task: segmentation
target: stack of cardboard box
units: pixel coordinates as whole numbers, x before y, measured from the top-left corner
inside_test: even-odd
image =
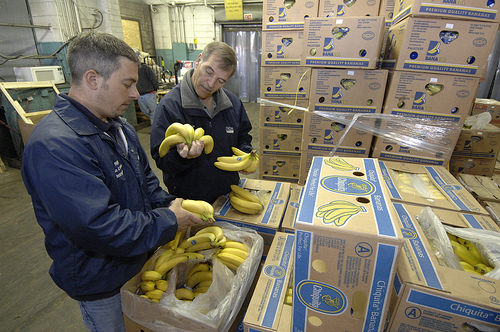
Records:
[[[442,0],[427,2],[419,0],[401,0],[395,6],[393,22],[389,32],[383,67],[393,70],[388,85],[383,113],[401,115],[411,118],[436,120],[446,122],[446,130],[438,135],[423,135],[397,123],[388,123],[385,129],[401,137],[407,137],[407,140],[400,141],[385,137],[378,137],[373,148],[373,156],[383,159],[438,165],[447,165],[465,119],[470,113],[477,91],[480,78],[484,77],[488,59],[498,27],[499,17],[496,10],[485,2],[465,0],[458,3]],[[427,144],[432,148],[422,149]]]
[[[491,114],[491,119],[490,124],[479,130],[463,128],[461,132],[449,164],[450,171],[455,175],[460,174],[466,174],[481,175],[491,177],[497,168],[500,148],[500,102],[492,99],[488,99],[476,98],[474,104],[471,115],[476,116],[482,113],[487,112]]]
[[[298,182],[300,173],[300,147],[302,138],[304,111],[296,109],[290,112],[294,106],[307,108],[309,101],[310,75],[305,67],[300,66],[303,44],[305,19],[309,17],[317,17],[319,0],[303,2],[267,0],[263,4],[263,15],[261,85],[261,98],[268,100],[268,104],[261,104],[260,113],[260,155],[259,178],[267,180]]]

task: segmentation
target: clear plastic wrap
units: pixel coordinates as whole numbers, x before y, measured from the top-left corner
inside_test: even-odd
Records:
[[[337,150],[341,146],[348,132],[353,128],[365,132],[370,133],[375,136],[387,139],[397,144],[411,148],[416,151],[436,154],[440,155],[443,160],[449,158],[453,152],[455,145],[450,143],[450,137],[452,133],[461,129],[461,125],[457,122],[438,120],[426,117],[413,117],[398,115],[379,113],[348,113],[328,111],[311,111],[311,112],[340,123],[347,126],[338,142],[332,149],[329,156],[334,156]],[[303,107],[295,106],[293,101],[289,104],[277,102],[265,99],[260,100],[261,105],[286,107],[290,108],[290,112],[296,110],[309,111],[309,109]]]
[[[182,284],[186,274],[193,265],[204,260],[190,260],[175,267],[169,277],[169,286],[158,304],[153,302],[148,299],[140,297],[125,286],[121,289],[122,297],[122,312],[135,322],[153,331],[170,331],[174,332],[203,331],[223,332],[229,329],[238,313],[252,283],[260,263],[263,251],[263,238],[253,230],[236,226],[226,222],[218,222],[214,224],[222,227],[224,234],[228,239],[243,242],[248,248],[249,255],[235,273],[217,259],[211,256],[216,249],[201,251],[206,260],[212,261],[213,267],[212,284],[207,292],[198,296],[192,301],[182,301],[177,299],[174,294],[175,289]],[[158,252],[152,257],[151,262],[162,252]]]

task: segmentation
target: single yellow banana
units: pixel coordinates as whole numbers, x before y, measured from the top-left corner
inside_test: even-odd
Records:
[[[161,279],[154,282],[157,289],[159,289],[165,292],[167,289],[169,284],[170,283],[166,280]]]
[[[159,148],[159,156],[161,157],[165,156],[172,147],[178,144],[182,143],[186,143],[186,142],[185,138],[181,135],[177,133],[176,133],[165,138],[162,142]]]
[[[248,254],[248,249],[246,245],[244,243],[236,241],[231,240],[227,240],[227,241],[223,248],[236,248],[247,252]]]
[[[204,250],[212,249],[218,246],[216,244],[215,242],[201,242],[203,243],[198,243],[190,246],[186,248],[186,252],[189,253],[191,253]]]
[[[156,271],[148,270],[149,271],[144,271],[141,276],[142,281],[155,281],[161,279],[163,275]]]
[[[480,263],[481,264],[478,264],[473,267],[474,269],[475,270],[479,272],[483,275],[489,272],[494,269],[490,266],[488,266],[484,264]]]
[[[234,255],[238,256],[244,259],[248,256],[248,252],[245,250],[244,250],[237,248],[223,248],[221,251],[221,252],[226,253],[230,253]]]
[[[218,161],[213,164],[218,168],[222,170],[229,171],[240,171],[245,169],[250,166],[252,162],[252,158],[248,157],[242,156],[242,161],[241,161],[234,163],[222,162]]]
[[[232,149],[234,155],[243,156],[249,153],[243,151],[236,147],[232,147],[231,149]]]
[[[488,265],[489,265],[489,263],[485,261],[485,260],[482,255],[476,247],[470,242],[468,242],[466,246],[466,247],[471,254],[472,254],[482,262],[483,264]]]
[[[250,173],[252,173],[256,171],[259,165],[259,161],[258,157],[257,157],[253,159],[251,165],[246,168],[243,171]]]
[[[191,145],[194,139],[194,128],[188,123],[184,124],[184,125],[187,131],[187,135],[186,140],[189,145]]]
[[[203,255],[196,253],[185,253],[181,254],[178,254],[171,257],[161,264],[156,271],[162,275],[163,277],[169,271],[173,269],[177,264],[188,261],[190,259],[203,259],[204,257]]]
[[[230,201],[231,206],[237,211],[242,213],[251,215],[258,214],[261,212],[261,209],[250,209],[244,206],[239,205],[235,203],[232,201]]]
[[[217,246],[221,247],[225,246],[227,239],[225,236],[221,236],[223,237],[218,241],[216,243]]]
[[[206,272],[211,270],[211,266],[207,263],[206,262],[202,262],[196,265],[195,265],[191,268],[186,276],[186,280],[195,273],[198,272]]]
[[[177,299],[182,300],[186,300],[191,301],[194,299],[194,295],[192,291],[188,289],[184,288],[179,288],[175,290],[175,295]]]
[[[239,163],[249,158],[250,158],[250,154],[247,154],[243,156],[232,155],[234,156],[221,156],[217,158],[217,161],[223,163],[228,163],[232,164]]]
[[[259,198],[257,196],[250,192],[236,185],[231,185],[230,187],[233,192],[238,196],[245,200],[254,202],[260,204],[261,204],[261,202]]]
[[[204,129],[201,127],[199,127],[194,130],[194,134],[193,141],[200,140],[200,139],[205,133]]]
[[[197,286],[193,291],[193,293],[200,293],[198,294],[206,293],[208,291],[209,287],[210,286],[206,287],[207,286],[203,287]]]
[[[141,282],[140,288],[143,293],[154,290],[156,288],[155,281],[147,280]]]
[[[214,233],[216,236],[216,242],[219,242],[224,236],[222,228],[214,225],[215,226],[211,226],[203,228],[196,233],[197,234],[202,234],[207,232],[211,233]]]
[[[231,192],[230,194],[229,192],[230,203],[233,204],[233,203],[239,206],[246,207],[247,209],[254,210],[262,210],[263,207],[259,199],[258,203],[244,199],[241,198],[235,195]]]
[[[213,275],[212,271],[201,271],[199,272],[194,273],[189,277],[191,278],[186,279],[186,286],[192,289],[201,282],[204,281],[208,280],[212,280]]]
[[[173,122],[175,123],[170,124],[165,133],[165,138],[178,133],[179,134],[186,139],[186,143],[188,141],[189,135],[189,131],[187,127],[182,124],[178,122]]]
[[[214,144],[213,138],[209,135],[204,135],[198,140],[203,141],[204,141],[204,151],[206,154],[210,154],[213,150]]]
[[[210,243],[214,242],[215,244],[216,236],[214,233],[207,232],[207,233],[196,234],[180,243],[179,247],[186,249],[194,245],[206,242]]]
[[[155,264],[154,270],[157,270],[160,265],[167,260],[167,259],[175,254],[175,251],[168,249],[159,256],[156,261]]]
[[[244,258],[238,256],[230,253],[224,253],[224,250],[220,251],[217,256],[220,259],[230,263],[236,266],[239,266],[244,260]]]
[[[212,283],[212,279],[208,280],[209,279],[205,280],[204,280],[199,283],[198,282],[197,288],[202,287],[209,287]]]
[[[159,289],[154,289],[156,290],[149,291],[145,293],[146,296],[151,299],[155,299],[160,300],[162,296],[164,293],[165,292]]]
[[[183,248],[178,247],[175,252],[175,254],[180,254],[185,253],[185,249]]]
[[[469,241],[467,241],[467,240],[460,237],[457,237],[457,242],[461,244],[462,245],[466,246],[469,245]]]
[[[460,261],[460,263],[464,269],[469,270],[474,270],[474,267],[468,263],[464,261]]]
[[[453,248],[454,253],[462,260],[468,263],[473,266],[478,264],[482,262],[481,261],[468,251],[466,247],[457,242],[450,240],[451,243]]]
[[[185,231],[178,231],[175,236],[174,240],[170,241],[168,244],[173,251],[175,251],[177,248],[181,238],[185,235]]]

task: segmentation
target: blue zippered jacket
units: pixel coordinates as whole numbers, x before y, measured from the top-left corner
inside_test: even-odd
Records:
[[[133,127],[127,123],[121,126],[128,143],[128,154],[119,149],[113,139],[90,122],[88,118],[67,100],[58,96],[55,102],[54,109],[39,122],[30,136],[24,150],[22,164],[22,175],[28,192],[31,196],[36,217],[45,234],[46,249],[53,261],[50,270],[50,275],[58,286],[75,300],[94,300],[106,298],[117,294],[123,284],[140,271],[151,251],[173,239],[177,230],[177,221],[174,213],[167,208],[175,197],[162,190],[156,177],[149,166],[148,159]]]
[[[233,156],[232,147],[236,147],[246,152],[252,151],[252,137],[250,133],[252,126],[242,102],[236,95],[223,88],[219,89],[214,95],[216,106],[212,118],[204,111],[203,105],[192,88],[191,81],[192,70],[185,74],[183,80],[163,97],[157,107],[154,117],[151,132],[151,154],[157,165],[163,172],[163,180],[170,193],[182,198],[202,200],[212,203],[220,196],[229,193],[231,184],[239,184],[239,173],[220,170],[213,165],[219,156]],[[168,126],[174,122],[189,123],[195,128],[202,127],[205,131],[205,135],[211,135],[214,141],[213,151],[208,155],[203,152],[199,157],[191,159],[182,158],[174,147],[161,159],[158,151]]]

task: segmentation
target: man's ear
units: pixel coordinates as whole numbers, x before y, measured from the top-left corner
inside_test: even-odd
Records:
[[[202,56],[202,54],[201,53],[200,53],[197,58],[194,64],[194,65],[196,69],[201,62]]]
[[[91,69],[91,70],[86,71],[83,78],[84,83],[91,89],[95,90],[98,88],[100,79],[102,79],[102,78],[95,70]]]

